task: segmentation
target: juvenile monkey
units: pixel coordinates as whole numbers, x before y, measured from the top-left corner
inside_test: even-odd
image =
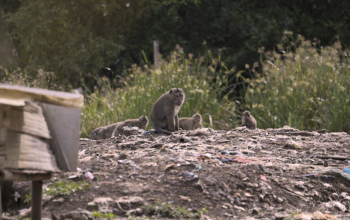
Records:
[[[191,117],[187,117],[179,118],[179,127],[184,130],[194,130],[198,128],[201,128],[202,118],[200,114],[198,112]]]
[[[130,125],[137,126],[141,124],[143,123],[139,122],[140,118],[146,117],[145,118],[147,121],[148,123],[148,118],[147,116],[143,116],[138,119],[129,119],[123,122],[120,122],[97,128],[91,133],[90,138],[91,140],[96,133],[96,140],[111,138],[114,130],[115,130],[115,128],[123,124],[123,126],[132,126]],[[136,123],[137,125],[133,125]]]
[[[141,129],[147,130],[146,129],[149,122],[148,117],[146,116],[142,116],[137,119],[130,119],[123,122],[120,122],[120,124],[116,126],[111,136],[112,137],[118,136],[119,134],[123,134],[123,127],[127,126],[132,127],[138,127]]]
[[[245,126],[250,129],[256,129],[257,127],[257,123],[255,119],[251,114],[249,111],[244,111],[243,113],[242,122],[242,126]]]
[[[179,124],[178,113],[180,110],[181,106],[184,102],[185,98],[185,94],[181,88],[172,88],[166,93],[160,96],[156,101],[153,106],[151,113],[151,119],[153,126],[157,132],[161,133],[170,134],[175,131],[179,131]]]

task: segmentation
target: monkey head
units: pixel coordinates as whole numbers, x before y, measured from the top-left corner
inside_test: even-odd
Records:
[[[244,111],[243,113],[243,117],[248,117],[248,119],[251,115],[252,114],[248,111]]]
[[[169,94],[170,99],[174,102],[175,105],[181,106],[183,103],[185,98],[185,94],[181,88],[180,89],[178,88],[174,88],[170,89],[168,94]]]
[[[141,124],[143,125],[147,125],[149,121],[148,122],[148,117],[146,116],[140,116],[142,117],[138,117],[140,118],[138,119]]]
[[[194,122],[197,122],[195,123],[200,124],[202,120],[202,118],[200,114],[198,113],[194,114],[192,117]]]

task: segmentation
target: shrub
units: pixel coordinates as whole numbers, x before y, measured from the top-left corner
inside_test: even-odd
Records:
[[[349,95],[350,77],[349,50],[341,50],[341,44],[337,41],[333,46],[321,47],[316,39],[313,42],[305,40],[301,35],[296,39],[292,39],[292,34],[287,32],[283,40],[285,51],[279,45],[279,51],[262,52],[262,56],[265,56],[266,60],[263,64],[262,74],[253,80],[247,80],[250,84],[246,92],[245,100],[252,113],[258,121],[258,127],[262,128],[275,127],[280,127],[287,125],[300,129],[304,129],[313,130],[325,128],[329,131],[350,131],[350,122],[346,119],[350,113],[350,104]]]

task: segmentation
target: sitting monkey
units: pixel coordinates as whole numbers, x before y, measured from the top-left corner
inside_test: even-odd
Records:
[[[255,119],[251,114],[249,111],[244,111],[243,113],[242,122],[242,126],[245,126],[250,129],[256,129],[257,127],[257,123]]]
[[[184,117],[179,119],[179,127],[184,130],[194,130],[202,127],[201,122],[202,124],[202,118],[200,114],[198,112],[191,117]]]
[[[154,104],[151,113],[151,119],[153,126],[157,132],[161,133],[170,134],[175,131],[179,131],[179,123],[178,114],[185,99],[185,94],[181,88],[172,88],[166,93],[159,97]]]

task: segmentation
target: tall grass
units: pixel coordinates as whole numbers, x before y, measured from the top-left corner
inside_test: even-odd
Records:
[[[102,89],[86,97],[85,104],[82,111],[81,137],[86,137],[97,127],[125,120],[129,118],[137,118],[143,115],[149,116],[154,103],[160,96],[171,88],[182,88],[187,96],[179,114],[179,117],[190,117],[197,112],[201,114],[203,118],[203,125],[217,129],[228,129],[233,128],[236,124],[234,110],[235,112],[235,104],[227,99],[229,92],[219,100],[218,97],[224,89],[228,89],[228,80],[226,76],[234,71],[234,69],[228,70],[221,61],[220,57],[214,58],[210,52],[204,57],[194,58],[192,54],[185,55],[181,48],[177,47],[167,61],[163,61],[159,70],[154,70],[149,64],[143,67],[133,66],[128,71],[127,77],[119,80],[124,83],[124,87],[113,91],[107,80],[101,80],[100,83]],[[150,122],[148,129],[152,127]],[[222,68],[217,68],[219,64]]]
[[[22,72],[19,68],[12,71],[10,71],[0,66],[0,83],[4,83],[14,85],[19,85],[24,86],[31,87],[61,91],[71,91],[73,90],[71,86],[69,85],[63,85],[58,83],[55,74],[52,72],[47,72],[41,69],[38,70],[38,72],[37,76],[32,78],[33,77],[28,76],[26,72]]]
[[[321,47],[316,40],[312,42],[306,40],[300,36],[294,40],[290,32],[284,36],[283,47],[281,45],[278,52],[273,51],[261,53],[267,59],[263,64],[263,73],[253,80],[247,80],[250,84],[246,92],[245,100],[252,113],[257,119],[259,128],[280,127],[287,125],[300,129],[314,130],[325,128],[329,131],[350,131],[350,121],[348,118],[350,114],[350,99],[349,95],[350,81],[350,73],[349,50],[342,50],[339,42],[336,42],[333,46]],[[283,48],[288,48],[284,52]]]

